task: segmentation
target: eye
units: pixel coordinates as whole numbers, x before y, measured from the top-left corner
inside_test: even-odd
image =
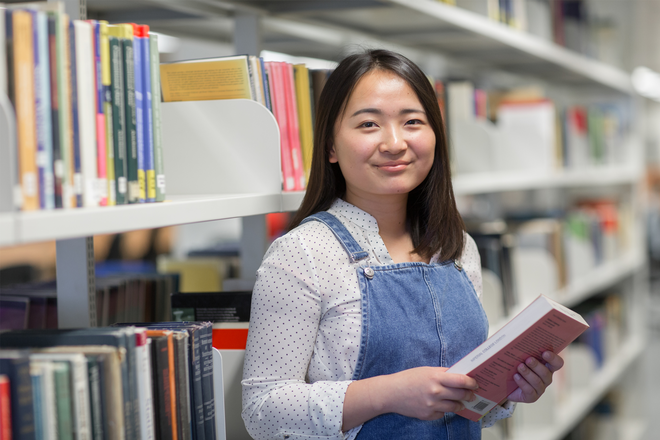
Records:
[[[406,125],[420,125],[425,123],[422,120],[418,119],[411,119],[406,122]]]
[[[359,125],[359,127],[366,128],[373,128],[377,126],[375,122],[371,121],[366,121],[368,122],[363,122],[363,123]]]

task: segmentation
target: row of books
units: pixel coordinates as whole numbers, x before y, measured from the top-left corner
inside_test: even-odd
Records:
[[[439,103],[443,109],[453,150],[453,164],[457,173],[522,170],[533,170],[546,173],[562,169],[584,169],[590,167],[619,164],[626,159],[626,137],[629,130],[629,125],[626,113],[621,107],[611,103],[576,105],[561,107],[546,97],[544,91],[533,88],[522,88],[518,90],[486,90],[478,88],[469,80],[457,80],[444,83],[440,80],[435,82]]]
[[[0,401],[1,435],[10,427],[11,440],[67,439],[93,440],[114,439],[140,440],[153,439],[215,439],[215,421],[211,324],[207,322],[165,322],[156,324],[141,324],[73,330],[33,330],[0,332]]]
[[[178,292],[179,275],[175,274],[160,274],[154,273],[134,274],[120,273],[96,278],[96,316],[98,326],[105,326],[120,322],[152,322],[167,321],[172,319],[170,295]],[[0,329],[58,329],[57,306],[57,281],[45,281],[0,288]]]
[[[567,211],[544,217],[511,218],[507,221],[481,222],[474,223],[468,220],[468,231],[476,242],[481,258],[484,289],[484,306],[491,323],[495,323],[517,310],[519,306],[533,299],[530,295],[544,294],[557,300],[558,292],[590,273],[600,265],[626,254],[631,246],[632,223],[629,206],[611,199],[581,200]]]
[[[160,65],[163,102],[223,99],[250,99],[261,103],[273,113],[280,129],[281,159],[284,191],[300,191],[305,189],[311,166],[313,135],[314,104],[327,78],[328,70],[310,70],[303,64],[292,64],[287,62],[265,61],[260,57],[244,55],[227,57],[192,60],[164,64]]]
[[[24,210],[104,206],[165,200],[165,189],[160,124],[159,57],[157,35],[150,33],[149,26],[132,24],[109,25],[106,21],[85,20],[70,20],[61,2],[49,2],[8,6],[0,10],[0,57],[6,63],[0,63],[0,93],[7,94],[15,110],[17,123],[17,139],[15,167],[17,182],[17,207]]]

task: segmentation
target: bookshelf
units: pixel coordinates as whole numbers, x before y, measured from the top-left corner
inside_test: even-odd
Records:
[[[12,163],[15,120],[5,96],[0,96],[0,247],[49,240],[58,240],[58,270],[84,279],[83,287],[58,297],[64,307],[89,308],[89,286],[94,284],[82,266],[91,264],[83,242],[93,235],[296,210],[302,200],[303,192],[283,193],[281,187],[278,128],[272,115],[260,105],[250,101],[212,101],[188,103],[168,103],[163,105],[163,135],[168,197],[165,203],[100,208],[16,213],[13,208],[13,180],[7,165]],[[424,66],[424,56],[446,56],[462,66],[477,69],[483,67],[513,71],[563,86],[582,87],[634,100],[629,75],[623,71],[470,12],[431,0],[380,0],[360,2],[348,12],[340,7],[328,7],[330,2],[314,2],[318,6],[302,9],[301,2],[287,2],[293,9],[279,9],[282,2],[223,2],[214,13],[231,17],[232,9],[251,24],[257,16],[265,29],[261,43],[263,47],[300,55],[339,54],[339,48],[348,43],[359,42],[399,49]],[[622,187],[634,194],[641,176],[641,163],[595,168],[584,171],[564,171],[543,175],[524,173],[487,173],[458,175],[454,179],[455,192],[458,196],[509,191],[524,191],[549,188],[593,190],[615,186]],[[509,440],[528,438],[559,440],[574,427],[595,404],[639,358],[645,343],[641,322],[620,353],[597,374],[590,385],[571,397],[559,411],[557,423],[521,434]],[[563,304],[573,306],[615,284],[626,283],[628,302],[637,301],[636,311],[642,308],[646,294],[636,281],[646,264],[641,242],[636,240],[631,252],[597,268],[555,295]],[[92,318],[78,314],[60,319],[68,327],[93,325]],[[176,9],[172,2],[137,0],[131,4]],[[186,12],[204,14],[209,6],[200,0],[185,6]],[[67,9],[76,4],[87,7],[87,0],[68,0]],[[643,422],[634,422],[634,431],[643,433],[647,428]],[[283,33],[291,37],[287,42],[273,43]],[[90,1],[92,9],[104,2]],[[642,143],[636,142],[633,148],[640,149]],[[258,46],[259,42],[249,41],[250,46]]]

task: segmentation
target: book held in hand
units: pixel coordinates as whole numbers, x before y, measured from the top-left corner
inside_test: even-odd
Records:
[[[530,357],[536,357],[540,362],[545,363],[541,356],[545,351],[560,352],[589,327],[585,320],[577,313],[541,294],[523,310],[493,335],[458,362],[446,371],[450,373],[465,374],[476,379],[479,388],[475,393],[477,398],[471,402],[464,401],[465,409],[456,414],[477,422],[495,406],[502,401],[518,387],[513,378],[517,371],[518,366]]]

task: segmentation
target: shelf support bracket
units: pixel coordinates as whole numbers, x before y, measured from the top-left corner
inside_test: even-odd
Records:
[[[242,227],[240,253],[241,257],[241,279],[255,280],[257,271],[260,266],[268,245],[266,219],[266,215],[257,215],[242,218]]]
[[[97,326],[96,301],[96,289],[94,260],[93,237],[80,237],[82,238],[65,239],[56,241],[56,253],[57,257],[56,270],[57,282],[58,328],[84,328]]]

